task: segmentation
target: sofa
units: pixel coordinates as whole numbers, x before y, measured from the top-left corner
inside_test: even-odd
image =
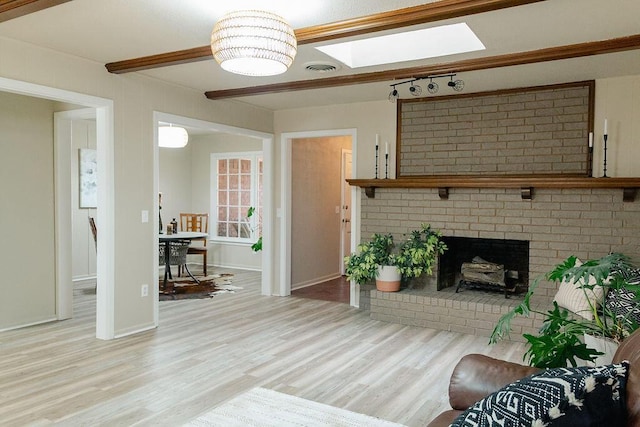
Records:
[[[459,415],[479,401],[486,398],[506,386],[531,375],[543,373],[540,369],[500,360],[479,354],[471,354],[463,357],[455,367],[450,380],[449,389],[449,401],[452,409],[444,412],[439,415],[428,424],[429,427],[449,426]],[[606,423],[606,425],[622,425],[640,427],[640,330],[637,330],[623,341],[614,356],[613,363],[619,363],[625,360],[629,362],[628,375],[626,379],[626,413],[622,407],[623,414],[620,423]]]

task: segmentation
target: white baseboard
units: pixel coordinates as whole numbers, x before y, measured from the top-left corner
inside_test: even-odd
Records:
[[[58,321],[58,318],[49,318],[51,319],[47,319],[34,322],[27,323],[25,324],[17,325],[2,329],[0,329],[0,332],[4,332],[23,328],[42,324],[47,323]]]
[[[336,279],[341,277],[341,274],[339,272],[320,278],[315,278],[308,281],[296,284],[292,284],[292,290],[299,289],[307,287],[312,286],[332,280]]]

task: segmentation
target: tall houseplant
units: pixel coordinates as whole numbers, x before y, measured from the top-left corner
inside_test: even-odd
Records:
[[[396,290],[400,289],[400,281],[405,282],[411,278],[418,277],[425,273],[432,274],[432,270],[438,256],[446,250],[446,245],[440,240],[441,234],[433,229],[427,224],[422,224],[421,229],[411,231],[408,238],[396,248],[392,234],[374,234],[369,242],[361,243],[358,247],[358,251],[345,258],[347,278],[360,284],[364,284],[378,278],[383,267],[394,267],[391,269],[397,271]]]
[[[628,257],[614,252],[597,260],[590,260],[581,264],[577,262],[577,258],[572,256],[558,265],[546,275],[538,278],[532,283],[522,302],[499,320],[489,340],[493,343],[508,336],[511,329],[511,322],[517,316],[529,317],[533,312],[543,316],[543,323],[537,335],[523,334],[528,346],[524,358],[533,366],[544,368],[568,366],[577,366],[579,360],[593,362],[600,353],[583,342],[584,334],[590,334],[607,338],[619,342],[639,327],[631,311],[622,314],[606,304],[600,304],[588,296],[594,295],[595,287],[601,287],[603,295],[623,292],[633,296],[632,301],[637,309],[640,296],[640,285],[630,282],[627,273],[633,269]],[[583,292],[591,314],[590,319],[572,314],[567,309],[560,307],[554,300],[552,309],[545,312],[531,308],[530,300],[542,278],[555,282],[572,283]]]

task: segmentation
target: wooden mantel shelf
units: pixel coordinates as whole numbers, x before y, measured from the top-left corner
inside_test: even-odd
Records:
[[[580,176],[556,175],[524,175],[520,176],[488,175],[472,176],[466,175],[464,176],[434,176],[412,177],[393,179],[351,179],[347,180],[350,185],[364,188],[367,196],[371,198],[375,197],[375,188],[438,188],[440,198],[447,199],[449,188],[520,188],[522,199],[532,199],[534,188],[619,188],[623,190],[623,200],[628,203],[635,200],[637,190],[640,186],[640,177],[621,178],[617,177],[595,178]]]

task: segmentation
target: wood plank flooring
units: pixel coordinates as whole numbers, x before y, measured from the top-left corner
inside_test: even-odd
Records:
[[[219,404],[245,391],[258,386],[412,426],[424,425],[448,406],[447,385],[452,368],[463,354],[477,352],[516,361],[521,360],[524,349],[521,343],[503,343],[489,348],[485,338],[375,321],[365,313],[341,303],[293,297],[266,297],[260,295],[260,273],[236,271],[233,284],[244,288],[233,294],[223,294],[210,299],[160,302],[160,326],[155,330],[111,341],[95,340],[95,295],[92,287],[76,289],[75,319],[0,333],[0,426],[97,426],[176,426],[199,416]]]

